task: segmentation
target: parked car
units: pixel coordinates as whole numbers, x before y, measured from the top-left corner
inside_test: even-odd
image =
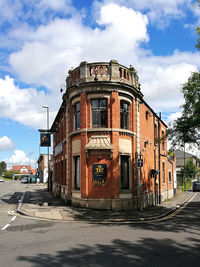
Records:
[[[22,177],[21,179],[21,183],[28,183],[28,177]]]
[[[0,177],[0,182],[4,182],[4,181],[3,177]]]
[[[193,191],[200,191],[200,182],[193,182]]]
[[[36,183],[36,177],[34,176],[30,176],[29,179],[29,183]]]

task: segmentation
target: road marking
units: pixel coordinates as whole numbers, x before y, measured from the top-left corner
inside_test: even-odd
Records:
[[[6,192],[7,193],[3,193],[0,197],[1,198],[6,194],[8,193]]]
[[[11,220],[10,222],[13,222],[16,218],[16,216],[14,216]]]
[[[14,215],[10,221],[10,223],[6,224],[1,230],[3,231],[7,229],[7,228],[11,225],[9,224],[15,220],[17,216],[15,214],[15,217]]]
[[[1,230],[3,231],[7,229],[10,225],[11,224],[6,224]]]

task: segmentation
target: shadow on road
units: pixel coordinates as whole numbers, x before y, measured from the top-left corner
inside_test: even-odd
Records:
[[[31,263],[31,266],[71,266],[96,266],[94,267],[103,266],[149,266],[171,266],[197,266],[200,262],[200,257],[199,250],[200,240],[196,239],[188,240],[188,244],[179,243],[169,239],[162,239],[158,240],[151,238],[143,238],[138,241],[133,243],[117,239],[112,241],[112,243],[107,245],[97,244],[94,246],[85,245],[80,245],[69,250],[58,251],[56,255],[48,254],[43,254],[41,253],[36,256],[19,256],[17,261]]]

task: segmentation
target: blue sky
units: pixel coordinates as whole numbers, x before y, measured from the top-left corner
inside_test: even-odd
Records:
[[[183,98],[180,92],[181,85],[186,81],[193,71],[199,70],[200,60],[200,54],[195,48],[196,38],[195,27],[200,25],[200,9],[194,6],[193,0],[114,0],[95,1],[63,0],[0,0],[1,13],[0,18],[0,161],[5,160],[10,168],[12,164],[31,164],[34,168],[39,152],[39,134],[37,129],[46,128],[46,110],[41,105],[48,105],[50,112],[50,124],[54,120],[62,99],[62,95],[59,89],[64,82],[68,71],[71,67],[76,67],[82,61],[92,62],[97,61],[109,61],[113,59],[126,66],[133,65],[138,73],[142,91],[148,104],[157,112],[161,112],[166,123],[180,115],[180,106],[183,102]],[[41,148],[41,153],[46,153],[46,148]]]

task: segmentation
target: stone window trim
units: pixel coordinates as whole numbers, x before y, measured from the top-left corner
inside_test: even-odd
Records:
[[[88,94],[87,97],[88,100],[92,100],[95,99],[93,100],[102,99],[106,99],[104,98],[109,99],[110,99],[111,95],[109,94],[95,93],[97,94]]]
[[[114,128],[81,128],[80,130],[74,131],[69,134],[69,137],[71,137],[79,134],[83,132],[92,133],[92,132],[105,133],[119,132],[119,134],[121,134],[128,135],[132,137],[132,136],[136,136],[136,132],[131,131],[126,129]]]
[[[91,151],[108,151],[110,154],[110,158],[112,158],[113,150],[113,144],[110,143],[110,138],[107,136],[91,136],[90,140],[89,140],[88,144],[85,145],[85,149],[87,156],[87,160],[89,157],[90,150]]]
[[[124,96],[120,96],[118,97],[120,101],[128,102],[131,106],[132,102],[129,98],[127,98]]]
[[[76,98],[72,100],[71,104],[73,107],[76,103],[80,102],[80,97],[76,97]]]

